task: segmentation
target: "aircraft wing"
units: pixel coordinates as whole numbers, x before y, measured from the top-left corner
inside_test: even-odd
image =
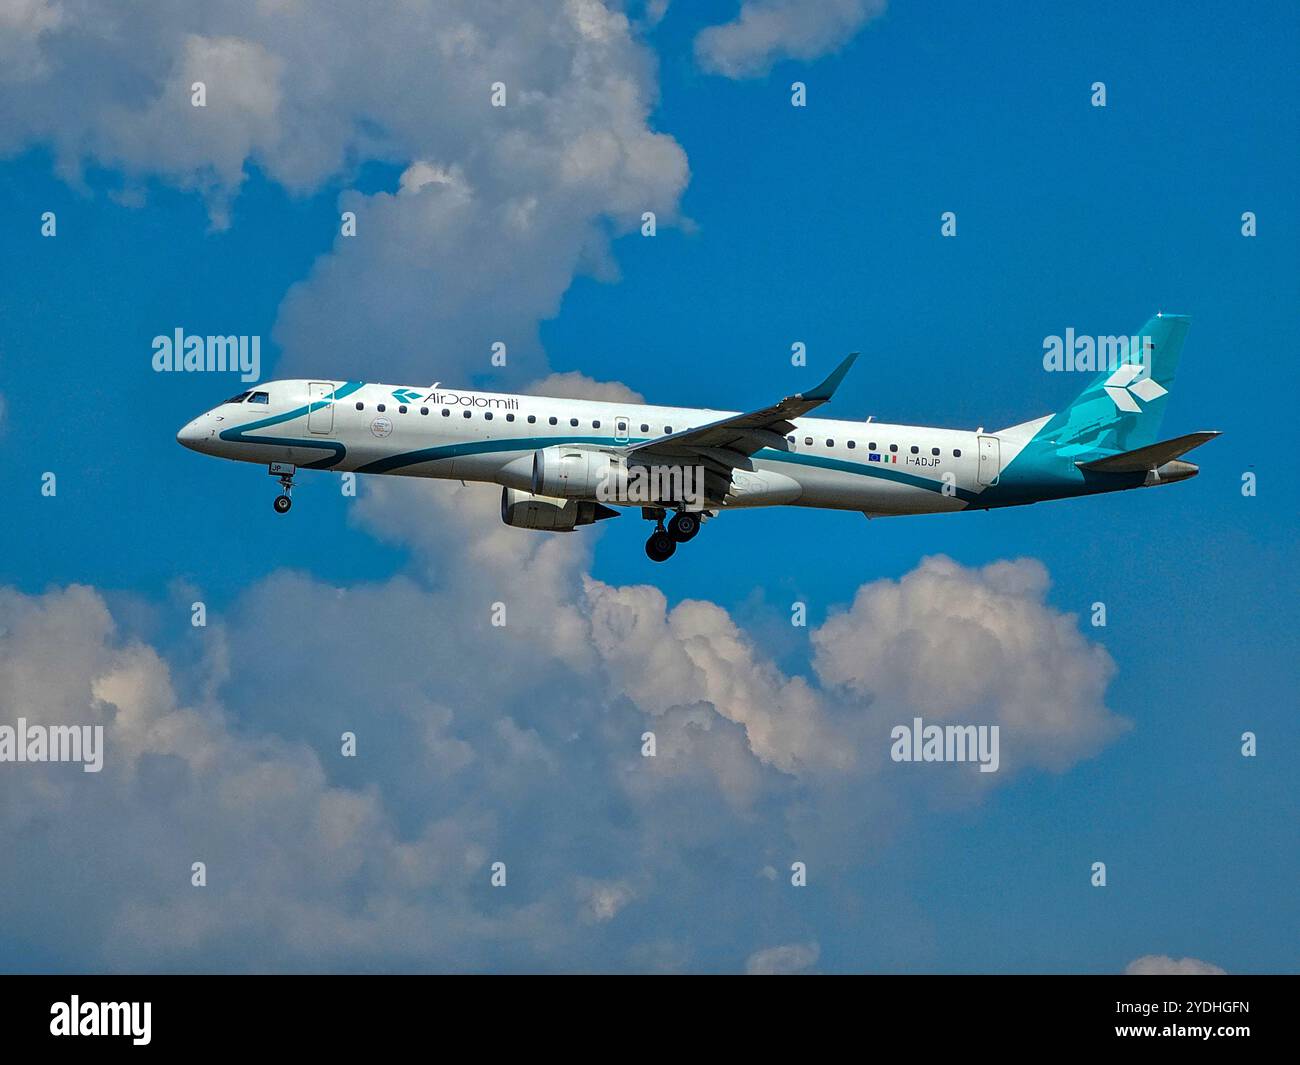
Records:
[[[1157,468],[1221,434],[1217,431],[1201,431],[1098,459],[1076,463],[1082,469],[1100,472],[1139,472]]]
[[[749,457],[764,447],[787,448],[786,436],[794,427],[791,420],[807,413],[830,399],[858,356],[856,352],[851,354],[822,382],[810,391],[789,396],[773,405],[632,445],[626,449],[628,455],[646,451],[658,457],[700,462],[728,475],[736,467],[749,468]]]

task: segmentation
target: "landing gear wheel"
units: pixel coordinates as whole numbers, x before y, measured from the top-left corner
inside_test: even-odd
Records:
[[[653,562],[664,562],[673,555],[676,549],[676,543],[670,535],[661,527],[654,532],[646,542],[645,549],[647,555]]]
[[[293,504],[290,495],[294,486],[295,465],[287,462],[271,462],[268,467],[268,474],[278,477],[281,488],[281,495],[275,499],[273,505],[277,514],[286,514]]]
[[[692,539],[698,534],[701,522],[697,514],[685,512],[677,512],[668,524],[668,533],[676,543],[686,543]]]

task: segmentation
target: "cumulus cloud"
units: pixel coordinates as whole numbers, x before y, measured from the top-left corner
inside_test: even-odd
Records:
[[[1166,955],[1145,955],[1130,962],[1125,968],[1125,975],[1226,975],[1226,970],[1208,962],[1189,957],[1176,959]]]
[[[755,951],[746,961],[745,970],[747,975],[788,975],[808,973],[816,963],[820,955],[820,946],[816,943],[775,946]]]
[[[656,588],[600,582],[589,575],[593,529],[550,537],[500,526],[494,490],[392,478],[370,480],[356,507],[360,526],[410,548],[411,565],[388,579],[346,586],[285,570],[262,579],[205,629],[186,628],[182,644],[166,650],[135,638],[94,589],[75,587],[34,595],[0,592],[0,704],[9,718],[106,726],[105,768],[95,775],[58,765],[6,766],[0,776],[0,841],[11,858],[0,872],[0,922],[39,938],[45,951],[82,967],[276,969],[686,968],[719,964],[683,944],[750,935],[781,879],[758,875],[719,912],[717,869],[783,868],[795,852],[817,872],[855,865],[905,815],[895,806],[899,784],[882,778],[890,715],[859,691],[942,693],[945,707],[1024,705],[980,674],[936,688],[926,665],[905,654],[845,667],[877,597],[960,602],[975,595],[1051,630],[1060,617],[1042,602],[1043,576],[1024,563],[977,571],[931,560],[900,582],[874,582],[814,635],[824,659],[808,678],[788,674],[767,659],[726,609],[700,600],[670,604]],[[757,951],[747,971],[805,971],[817,962],[815,943]],[[1015,668],[1036,669],[1035,653],[1096,663],[1089,645],[1061,638],[1015,651]],[[1039,753],[1053,721],[1003,710],[1005,751],[1021,736]],[[1074,727],[1064,720],[1052,757],[1082,756]],[[1006,623],[978,640],[1011,645],[1027,633]],[[208,888],[190,887],[191,862],[207,862]],[[506,862],[508,887],[489,886],[490,864]],[[356,734],[357,757],[341,756],[342,733]],[[656,757],[641,757],[645,732],[656,734]],[[506,627],[490,624],[495,602],[508,608]],[[936,773],[917,776],[914,787],[940,787]],[[1074,712],[1099,717],[1101,708],[1074,703]],[[936,579],[950,587],[917,594]]]
[[[828,684],[844,686],[903,723],[915,716],[941,723],[1000,725],[1002,735],[1002,765],[1008,769],[1029,764],[1058,770],[1095,751],[1128,726],[1104,706],[1104,692],[1115,667],[1105,648],[1085,640],[1072,616],[1054,610],[1044,602],[1049,583],[1045,568],[1034,559],[999,562],[975,570],[941,556],[935,556],[898,581],[879,581],[860,587],[849,609],[834,614],[812,636],[817,674]]]
[[[0,156],[34,144],[50,144],[62,175],[77,181],[87,162],[118,171],[134,197],[150,176],[203,194],[216,227],[229,225],[231,202],[253,165],[291,191],[306,193],[349,178],[370,159],[402,167],[396,189],[370,195],[345,191],[338,206],[357,215],[356,236],[342,237],[285,299],[274,335],[286,352],[284,371],[418,381],[488,372],[491,344],[504,341],[516,381],[543,365],[536,323],[553,314],[576,272],[614,278],[609,239],[635,227],[646,209],[671,225],[690,172],[677,141],[649,125],[658,92],[655,62],[626,15],[595,0],[560,0],[505,6],[428,0],[367,12],[363,33],[349,8],[220,0],[168,4],[162,10],[102,5],[86,0],[26,1],[4,7],[0,70]],[[206,107],[191,105],[195,82],[205,85]],[[492,107],[491,90],[503,83],[506,107]]]
[[[525,393],[542,396],[586,400],[597,400],[620,403],[644,403],[646,397],[618,381],[603,381],[594,379],[579,372],[552,373],[525,388]]]
[[[884,13],[887,0],[744,0],[734,21],[701,30],[694,41],[696,60],[705,70],[732,78],[755,77],[766,73],[775,62],[784,59],[811,60],[840,49],[866,24]]]
[[[56,0],[10,0],[0,7],[0,84],[31,81],[42,77],[47,71],[40,47],[41,37],[57,30],[63,21],[63,12]]]

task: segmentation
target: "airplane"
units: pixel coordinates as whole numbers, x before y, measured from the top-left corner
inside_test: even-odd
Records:
[[[991,432],[806,417],[830,399],[858,356],[851,354],[818,386],[748,413],[574,399],[347,381],[278,380],[253,386],[187,423],[177,435],[178,443],[203,454],[267,465],[282,487],[273,509],[287,514],[297,471],[314,470],[427,477],[500,484],[502,521],[516,528],[565,532],[619,515],[618,507],[637,507],[656,527],[644,546],[650,560],[664,562],[699,533],[702,523],[730,510],[785,505],[857,511],[873,517],[990,509],[1172,483],[1197,475],[1198,467],[1180,456],[1221,434],[1203,430],[1159,442],[1156,438],[1189,322],[1188,316],[1158,313],[1090,378],[1084,390],[1063,410]]]

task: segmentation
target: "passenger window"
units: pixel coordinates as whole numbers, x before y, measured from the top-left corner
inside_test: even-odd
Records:
[[[422,416],[427,416],[429,413],[429,408],[423,406],[420,411]]]
[[[855,441],[849,440],[847,443],[847,447],[850,449],[854,449],[856,446]]]
[[[570,423],[571,427],[578,427],[579,423],[578,419],[574,418],[570,418]]]
[[[938,456],[940,453],[940,449],[936,447],[931,449],[932,456]]]
[[[450,412],[449,408],[444,407],[441,411],[442,416],[446,417],[450,417]]]
[[[809,436],[805,438],[805,445],[811,446],[813,443],[813,438]]]
[[[536,415],[527,415],[527,422],[530,424],[534,424],[536,421]]]
[[[913,454],[918,454],[919,450],[918,446],[912,445],[909,451]]]
[[[643,422],[640,427],[640,431],[643,433],[647,433],[649,430],[649,425]]]
[[[386,409],[386,404],[381,403],[377,405],[378,412],[383,413]]]
[[[869,451],[877,451],[877,444],[874,442],[869,442],[868,447]]]
[[[471,410],[465,410],[463,413],[463,417],[467,419],[471,418],[472,414]]]
[[[671,426],[665,426],[664,430],[665,434],[672,434],[673,430]]]
[[[788,442],[792,444],[796,442],[796,438],[792,435],[787,437]]]
[[[898,445],[892,443],[889,448],[890,452],[896,453],[898,450]]]
[[[954,449],[953,456],[958,458],[961,457],[961,449]]]
[[[405,404],[399,405],[398,409],[399,413],[403,414],[407,413],[407,408]]]
[[[489,411],[484,414],[485,420],[493,420],[493,413]]]
[[[269,402],[269,394],[266,392],[253,392],[249,397],[247,403],[268,404]]]
[[[826,444],[827,448],[834,448],[834,443],[833,439],[827,439]]]
[[[357,402],[355,406],[358,411],[364,410],[364,402]]]
[[[513,422],[515,419],[515,415],[512,413],[507,413],[506,418],[507,422]]]
[[[558,424],[557,418],[554,415],[548,418],[549,424],[553,426]]]
[[[592,425],[593,429],[599,429],[601,425],[600,420],[593,420]]]

